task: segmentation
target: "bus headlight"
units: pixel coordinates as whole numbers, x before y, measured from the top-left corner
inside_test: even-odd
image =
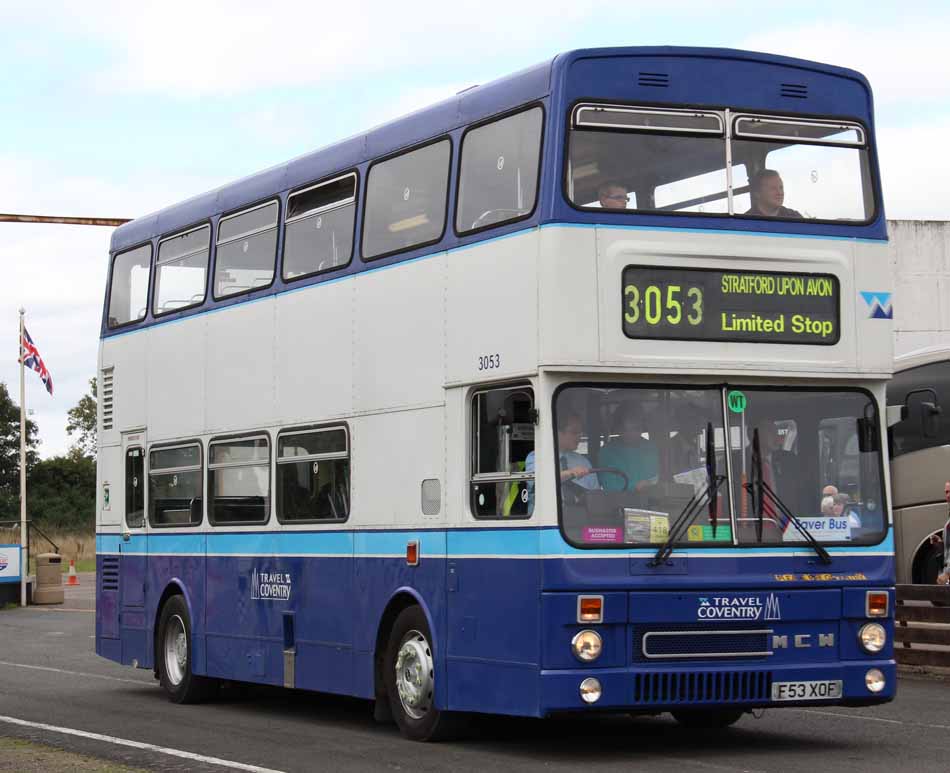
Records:
[[[862,626],[858,633],[858,637],[860,645],[867,653],[874,654],[879,653],[885,646],[887,639],[886,632],[883,626],[877,623],[869,623]]]
[[[865,680],[867,689],[873,693],[879,693],[884,689],[886,682],[884,675],[879,669],[871,669],[866,672]]]
[[[602,640],[599,634],[592,630],[582,630],[573,637],[571,641],[571,647],[574,654],[577,659],[583,662],[591,662],[595,660],[600,656],[602,649]]]

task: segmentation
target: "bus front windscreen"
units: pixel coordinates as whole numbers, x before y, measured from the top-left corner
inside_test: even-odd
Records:
[[[807,541],[803,531],[822,544],[875,544],[883,538],[886,526],[878,418],[874,398],[860,390],[797,390],[743,386],[681,387],[574,385],[561,388],[555,397],[556,451],[560,523],[566,540],[579,548],[646,547],[664,544],[672,536],[679,547],[774,544],[793,546]]]

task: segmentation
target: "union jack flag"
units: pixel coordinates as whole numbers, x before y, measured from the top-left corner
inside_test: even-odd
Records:
[[[50,395],[53,395],[53,384],[51,376],[45,365],[39,352],[24,326],[21,344],[21,361],[25,366],[34,370],[38,373],[41,379]]]

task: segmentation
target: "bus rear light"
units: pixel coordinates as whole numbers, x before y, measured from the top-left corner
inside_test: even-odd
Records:
[[[418,541],[408,541],[406,548],[406,563],[410,566],[418,566],[419,562],[419,545]]]
[[[866,615],[869,617],[887,617],[889,610],[889,594],[885,591],[868,591],[866,597]]]
[[[578,596],[577,618],[577,622],[582,623],[599,623],[603,622],[603,596]]]

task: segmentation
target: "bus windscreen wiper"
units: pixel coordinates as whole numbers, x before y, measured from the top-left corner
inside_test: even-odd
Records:
[[[711,422],[707,422],[706,439],[706,458],[707,486],[698,494],[694,494],[674,521],[670,529],[667,539],[657,551],[648,565],[654,568],[664,563],[672,553],[673,547],[701,510],[703,502],[708,499],[708,516],[715,536],[718,520],[717,493],[726,477],[717,474],[714,444],[714,434]]]
[[[831,564],[832,558],[825,548],[820,544],[800,520],[778,496],[774,490],[764,479],[758,429],[753,430],[752,451],[752,481],[744,484],[744,488],[749,492],[757,517],[757,539],[760,544],[762,540],[765,502],[769,500],[773,510],[777,508],[780,514],[795,527],[806,543],[815,551],[822,563]]]

